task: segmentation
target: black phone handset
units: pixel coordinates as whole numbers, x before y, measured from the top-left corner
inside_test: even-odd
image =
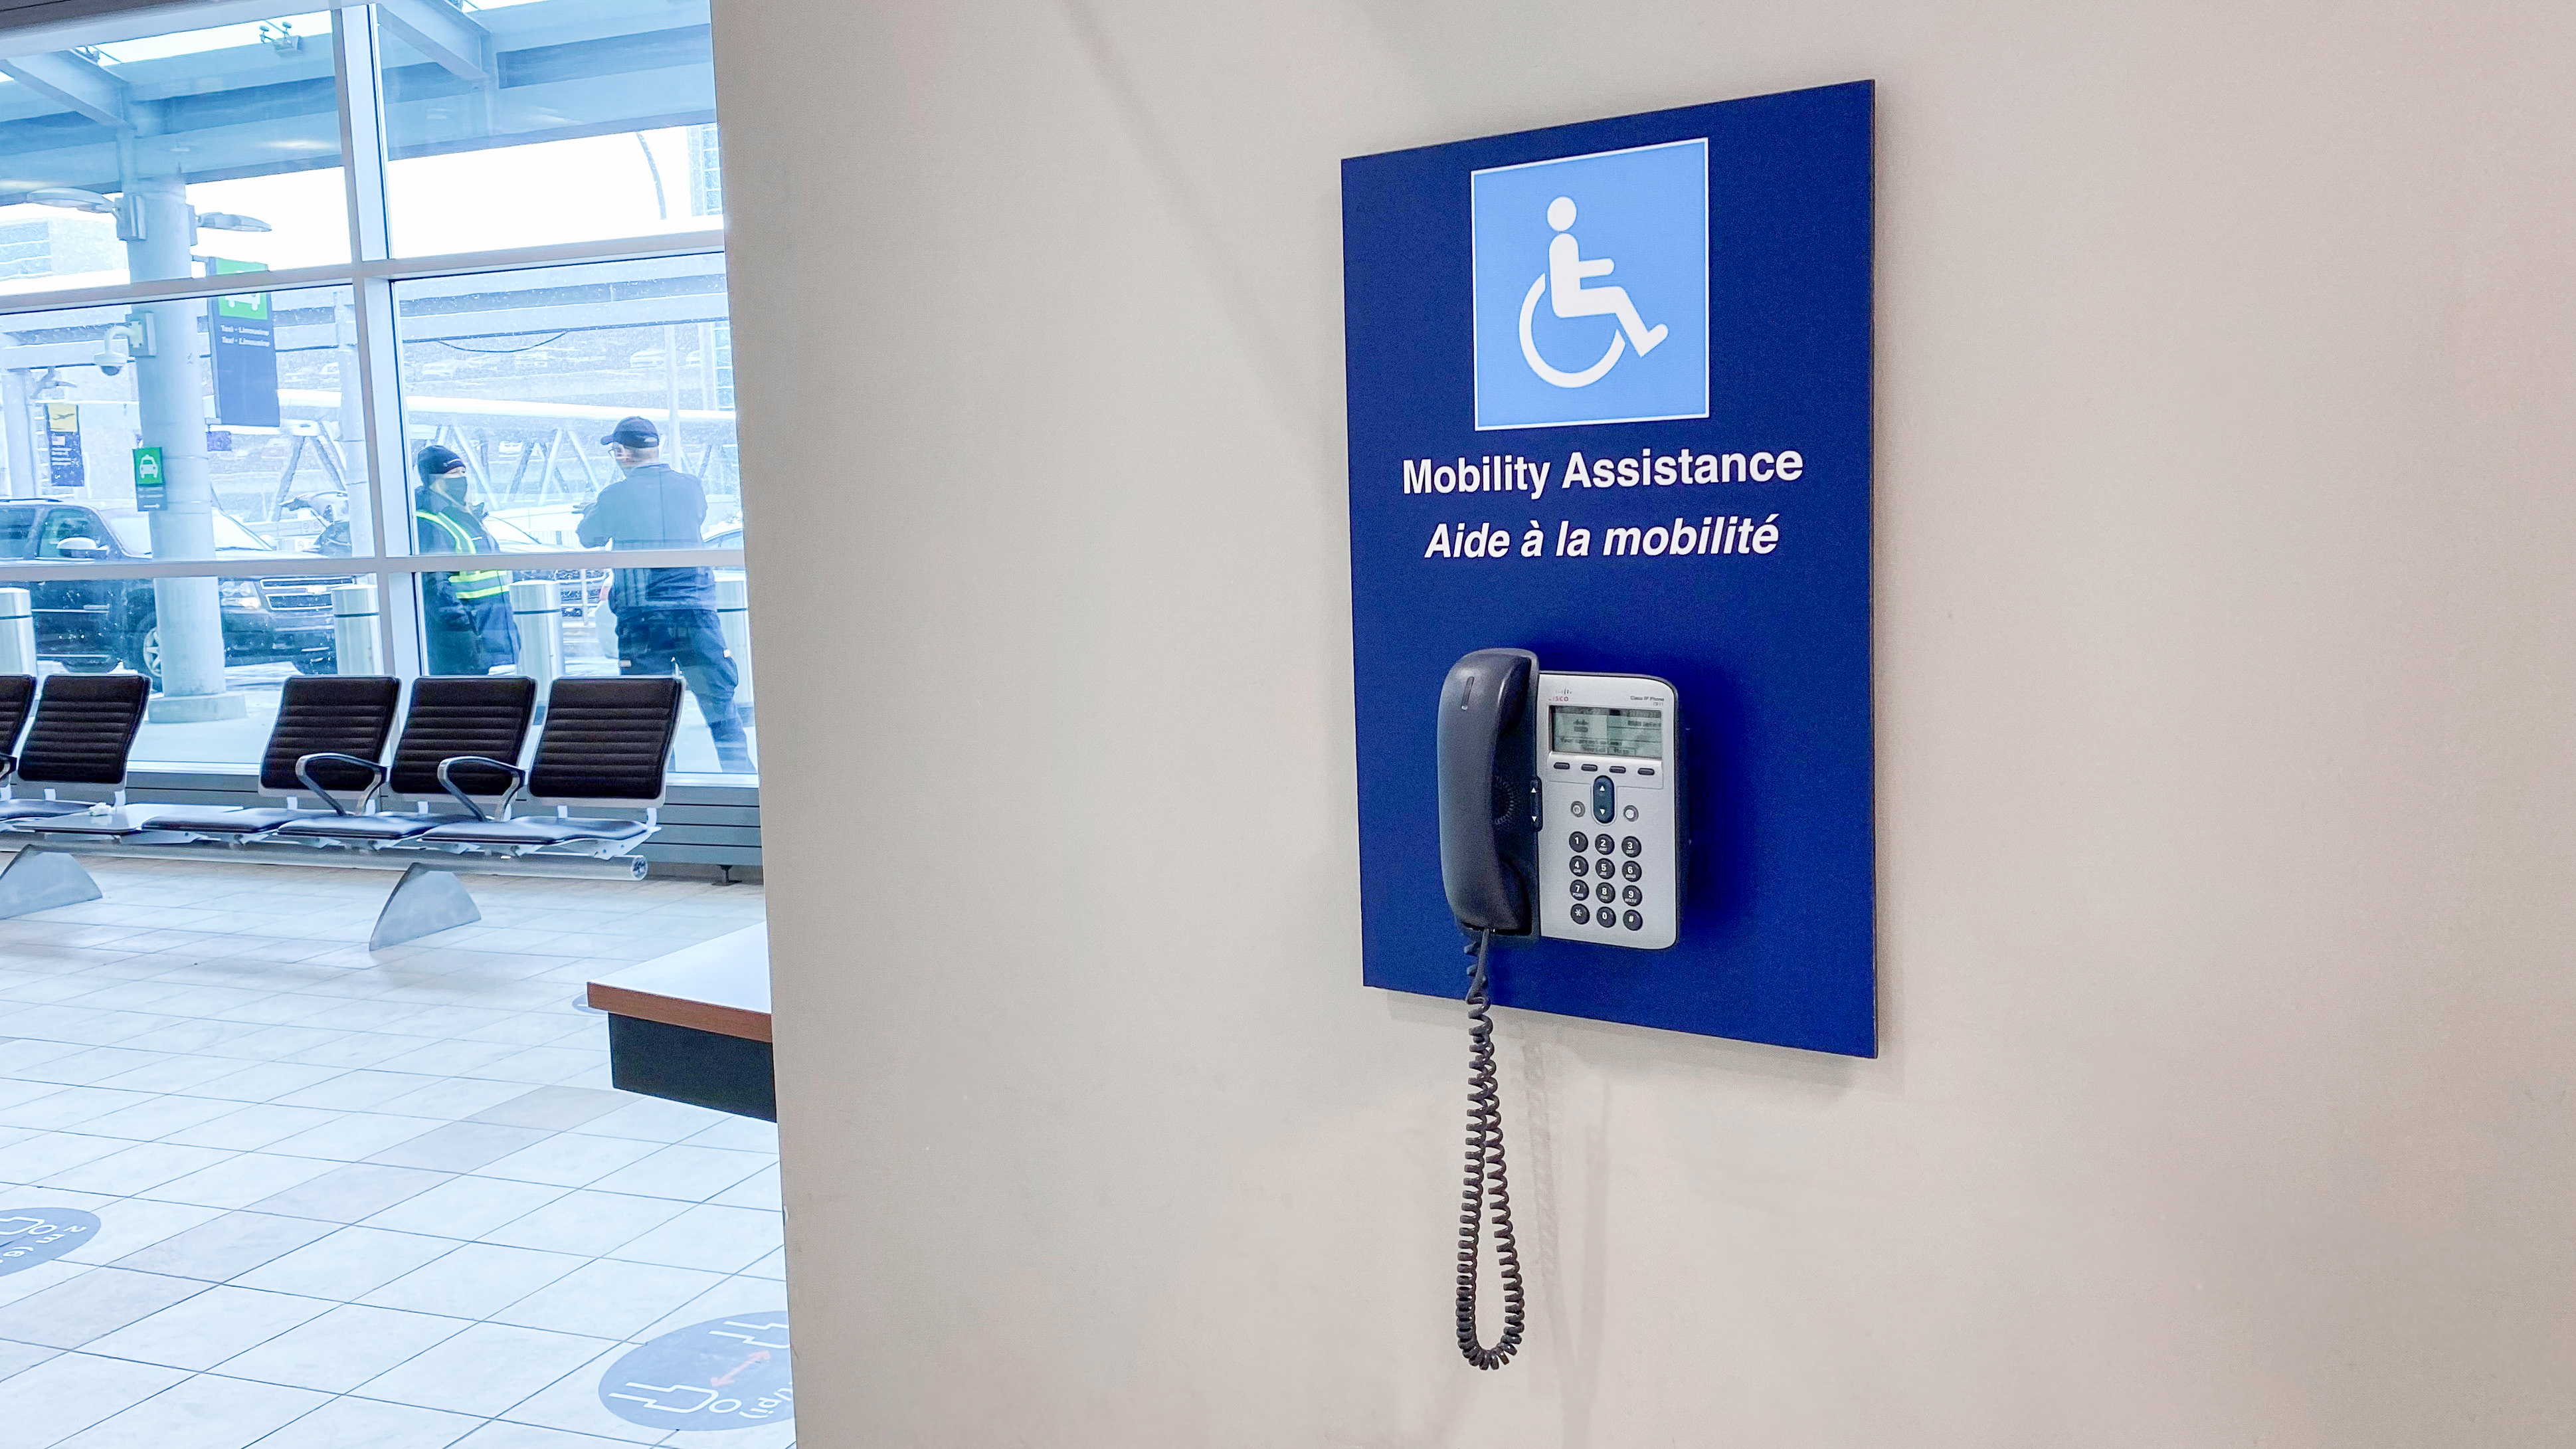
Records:
[[[1452,667],[1442,689],[1437,737],[1440,849],[1444,888],[1454,917],[1471,938],[1466,999],[1471,1039],[1468,1135],[1456,1287],[1456,1337],[1462,1356],[1479,1369],[1499,1369],[1517,1352],[1524,1332],[1525,1298],[1511,1216],[1488,996],[1487,956],[1493,936],[1527,937],[1537,932],[1535,843],[1541,789],[1535,768],[1538,661],[1528,650],[1487,649],[1468,654]],[[1489,1211],[1504,1302],[1504,1330],[1492,1348],[1482,1344],[1477,1323],[1477,1278],[1481,1234]]]
[[[1525,1300],[1509,1202],[1489,1007],[1488,956],[1494,937],[1543,938],[1581,945],[1651,951],[1670,948],[1679,940],[1685,839],[1679,690],[1655,675],[1541,670],[1535,654],[1500,648],[1471,652],[1452,666],[1442,689],[1437,733],[1440,851],[1445,894],[1456,922],[1469,936],[1470,1107],[1457,1276],[1456,1322],[1459,1350],[1476,1368],[1498,1369],[1515,1354],[1523,1339]],[[1476,1318],[1479,1243],[1489,1217],[1505,1303],[1503,1336],[1489,1349],[1480,1342]]]

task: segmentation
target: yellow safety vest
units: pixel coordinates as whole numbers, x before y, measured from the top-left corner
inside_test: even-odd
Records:
[[[456,597],[462,600],[480,599],[505,594],[509,583],[508,572],[497,570],[452,571],[449,576]],[[457,553],[471,554],[477,551],[472,536],[452,521],[435,512],[421,512],[419,517],[436,525],[450,537]]]

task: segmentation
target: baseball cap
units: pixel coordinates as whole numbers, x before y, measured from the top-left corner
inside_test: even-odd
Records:
[[[441,445],[432,445],[423,448],[417,456],[415,464],[418,475],[424,482],[466,465],[464,459],[453,450]]]
[[[621,443],[636,447],[659,446],[659,431],[652,422],[639,415],[630,415],[620,420],[611,432],[599,440],[602,444]]]

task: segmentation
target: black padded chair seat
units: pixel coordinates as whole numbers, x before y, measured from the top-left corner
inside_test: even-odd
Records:
[[[38,817],[16,822],[12,828],[26,833],[121,838],[161,831],[149,808],[126,807],[95,815],[83,810],[75,814]]]
[[[349,816],[323,814],[318,817],[290,822],[273,830],[276,837],[292,839],[339,839],[373,843],[407,839],[424,833],[456,817],[412,814],[376,814]]]
[[[330,810],[275,807],[212,807],[196,809],[176,809],[157,812],[152,818],[152,828],[206,834],[243,835],[259,834],[302,820],[345,818]]]
[[[15,821],[84,812],[91,808],[90,802],[52,801],[37,799],[0,800],[0,821]]]
[[[641,821],[590,818],[538,817],[507,820],[467,821],[441,825],[419,837],[425,843],[474,843],[519,846],[538,846],[596,840],[607,841],[626,839],[645,834],[648,827]]]

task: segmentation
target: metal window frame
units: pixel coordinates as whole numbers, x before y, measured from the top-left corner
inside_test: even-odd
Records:
[[[105,564],[0,561],[0,585],[65,578],[272,577],[342,572],[379,583],[381,656],[404,678],[423,672],[418,590],[411,581],[446,568],[425,566],[413,540],[393,288],[397,282],[434,277],[517,271],[575,263],[725,255],[726,233],[721,229],[412,257],[393,256],[388,227],[378,11],[372,4],[330,7],[350,260],[346,263],[276,270],[259,277],[269,291],[347,285],[353,293],[359,397],[371,482],[365,502],[371,549],[342,558],[282,557]],[[86,307],[202,297],[239,290],[243,279],[232,275],[0,295],[0,317]],[[649,567],[743,567],[743,551],[736,549],[566,551],[504,555],[513,570],[588,570]],[[199,7],[152,6],[135,14],[157,13],[182,30],[292,10],[255,3]],[[128,24],[134,35],[164,32]]]

